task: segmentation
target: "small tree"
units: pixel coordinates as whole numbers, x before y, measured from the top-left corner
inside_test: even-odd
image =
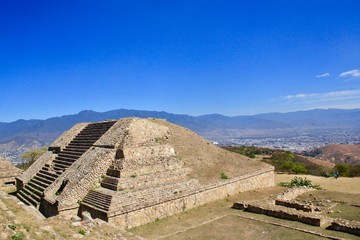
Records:
[[[24,161],[23,163],[18,165],[18,167],[26,170],[28,168],[39,158],[41,157],[41,155],[47,151],[47,147],[44,147],[40,149],[32,150],[28,151],[22,154],[21,157]]]
[[[346,177],[349,176],[350,170],[350,165],[346,164],[339,164],[335,166],[333,170],[333,172],[337,172],[341,175],[340,176]]]

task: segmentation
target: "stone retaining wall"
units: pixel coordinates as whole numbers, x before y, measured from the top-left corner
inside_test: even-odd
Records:
[[[176,162],[180,162],[175,157],[175,153],[174,148],[168,145],[157,145],[153,146],[143,146],[139,147],[127,148],[123,149],[125,158],[123,163],[123,167],[122,176],[124,176],[136,174],[136,175],[152,173],[158,171],[157,169],[153,169],[155,165],[162,165],[166,167],[171,165]]]
[[[338,219],[332,222],[331,227],[333,230],[340,231],[352,234],[359,236],[360,236],[360,222],[351,222]]]
[[[155,143],[161,142],[163,139],[168,137],[168,127],[160,125],[152,122],[147,119],[135,118],[126,118],[120,120],[112,126],[111,130],[105,133],[94,145],[110,146],[114,145],[115,149],[121,149],[148,145],[152,145]]]
[[[298,212],[293,212],[277,209],[271,209],[267,207],[258,205],[249,204],[244,210],[246,211],[265,215],[294,221],[298,221],[309,225],[317,226],[321,226],[325,223],[325,219],[324,218],[320,216],[307,214]]]
[[[118,185],[119,189],[125,189],[134,188],[138,189],[152,187],[177,181],[180,181],[187,178],[187,174],[192,170],[189,168],[179,168],[179,169],[163,171],[155,172],[149,174],[141,175],[133,175],[127,176],[123,173],[122,176],[119,180],[119,184]]]
[[[304,193],[307,192],[317,190],[313,188],[309,188],[304,186],[305,187],[301,187],[287,188],[286,191],[280,194],[275,198],[279,200],[287,201],[291,200]]]
[[[118,215],[109,216],[109,222],[117,224],[125,228],[131,228],[145,224],[156,220],[157,219],[176,214],[212,201],[218,200],[226,197],[229,195],[245,191],[262,188],[274,186],[274,167],[269,167],[264,169],[218,183],[205,186],[201,189],[188,195],[175,198],[165,202],[160,202],[151,206],[134,210]]]
[[[295,201],[288,201],[277,199],[275,201],[275,205],[286,206],[284,207],[292,208],[306,212],[313,212],[313,210],[312,206]]]

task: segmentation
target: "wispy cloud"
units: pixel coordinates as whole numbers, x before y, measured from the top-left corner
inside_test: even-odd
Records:
[[[315,76],[318,78],[329,77],[330,75],[330,73],[325,73],[323,74]]]
[[[323,102],[340,101],[349,100],[360,99],[360,88],[355,90],[335,91],[331,92],[321,93],[303,93],[291,95],[281,97],[289,102],[293,102],[314,103],[319,103]]]
[[[340,77],[347,78],[345,77],[359,78],[360,76],[360,71],[359,69],[355,69],[353,70],[347,71],[340,74],[339,77]]]

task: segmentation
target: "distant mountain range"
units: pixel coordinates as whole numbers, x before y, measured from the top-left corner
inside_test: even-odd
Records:
[[[298,132],[302,130],[313,129],[335,129],[344,128],[351,129],[353,128],[360,129],[360,109],[344,110],[335,109],[302,111],[287,113],[271,113],[248,116],[240,116],[230,117],[218,114],[214,114],[199,116],[193,116],[163,112],[119,109],[105,112],[97,112],[89,110],[83,111],[77,114],[51,118],[44,120],[18,120],[14,122],[6,123],[0,123],[0,155],[15,163],[21,163],[21,154],[26,151],[39,148],[50,144],[60,135],[65,131],[69,129],[75,124],[81,122],[93,122],[127,117],[156,118],[162,118],[168,121],[190,129],[205,137],[214,141],[239,137],[245,132],[251,132],[256,134],[265,132],[272,133],[281,130],[284,132]]]
[[[218,114],[213,114],[194,117],[189,115],[175,114],[165,112],[132,110],[120,109],[104,112],[97,112],[89,110],[82,111],[77,114],[51,118],[44,120],[18,120],[14,122],[6,123],[0,123],[0,143],[7,143],[11,141],[21,144],[30,140],[35,140],[43,144],[49,144],[58,137],[61,133],[70,128],[75,124],[81,122],[90,122],[101,121],[109,119],[117,119],[127,117],[146,117],[163,118],[170,122],[183,126],[203,135],[210,131],[243,130],[263,130],[311,128],[360,128],[360,109],[343,110],[339,109],[319,109],[286,113],[270,113],[247,116],[240,116],[230,117]]]

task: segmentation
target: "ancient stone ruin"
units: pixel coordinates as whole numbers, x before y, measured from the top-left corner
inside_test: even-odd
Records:
[[[9,161],[2,157],[0,157],[0,186],[5,185],[11,184],[15,184],[15,177],[19,176],[22,172],[22,170],[16,167]]]
[[[89,212],[92,216],[129,228],[141,225],[169,215],[175,214],[211,201],[223,198],[231,194],[259,188],[274,186],[274,170],[271,166],[228,151],[214,145],[189,130],[160,119],[125,118],[117,121],[108,121],[93,123],[81,123],[76,125],[62,135],[50,146],[48,151],[20,176],[16,178],[17,192],[18,198],[26,204],[35,206],[44,216],[80,214],[85,211]]]

